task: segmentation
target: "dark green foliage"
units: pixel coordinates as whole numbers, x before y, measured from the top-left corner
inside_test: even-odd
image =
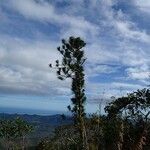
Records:
[[[142,150],[146,144],[146,140],[148,139],[149,135],[148,135],[150,128],[150,116],[149,118],[150,112],[150,90],[148,89],[142,89],[144,90],[139,90],[130,94],[129,94],[125,97],[123,97],[119,98],[112,102],[107,106],[106,105],[105,110],[108,114],[108,118],[111,119],[115,119],[119,117],[120,117],[123,119],[124,119],[123,125],[124,131],[122,131],[123,133],[123,142],[122,148],[132,150]]]
[[[117,118],[109,118],[106,116],[100,116],[96,114],[92,114],[88,118],[87,117],[85,122],[86,126],[87,138],[89,149],[90,150],[140,150],[136,148],[135,147],[136,143],[139,138],[140,137],[143,130],[143,123],[141,122],[135,124],[132,120],[128,120],[123,118],[115,117]],[[79,132],[76,132],[76,129],[74,125],[67,125],[63,126],[59,126],[55,131],[53,137],[48,139],[48,138],[42,140],[39,145],[39,150],[80,150],[80,139]],[[150,148],[148,145],[150,144],[150,139],[148,136],[145,144],[142,150],[147,150],[145,147]],[[148,131],[148,135],[149,135],[150,129],[146,131]]]
[[[68,41],[64,40],[62,40],[62,46],[57,48],[57,49],[60,53],[62,56],[62,61],[60,64],[59,60],[56,60],[56,64],[57,72],[56,70],[57,75],[60,80],[63,80],[67,78],[71,78],[72,82],[72,86],[71,89],[74,95],[75,96],[71,99],[73,107],[69,106],[68,107],[69,110],[73,113],[75,122],[77,126],[77,128],[80,134],[81,140],[81,144],[84,148],[87,147],[86,140],[86,135],[84,123],[85,113],[84,106],[86,99],[86,97],[84,91],[84,66],[83,66],[85,61],[84,52],[82,49],[86,44],[83,40],[80,39],[80,37],[74,38],[75,37],[70,37]]]
[[[17,133],[16,131],[17,137],[27,136],[26,135],[33,131],[33,126],[28,123],[22,119],[18,117],[19,118],[17,118],[14,120],[15,126]]]
[[[107,112],[109,117],[114,117],[119,115],[123,115],[123,117],[125,117],[129,119],[134,119],[134,121],[139,121],[137,120],[144,119],[146,122],[146,120],[150,114],[150,89],[142,89],[144,90],[139,90],[130,94],[127,95],[129,96],[119,98],[114,101],[110,103],[109,104],[109,105],[105,107],[105,111]]]
[[[14,146],[17,150],[17,147],[23,149],[25,148],[25,139],[26,135],[27,135],[33,130],[33,126],[29,124],[25,121],[20,118],[17,118],[13,120],[1,120],[0,123],[0,136],[2,140],[3,138],[5,145],[6,149],[9,148],[14,148]],[[18,144],[18,139],[20,142],[19,146]]]
[[[37,150],[76,150],[78,146],[79,149],[78,143],[79,145],[79,135],[76,131],[76,130],[73,125],[64,125],[66,126],[61,126],[56,128],[54,132],[54,136],[53,137],[48,139],[48,138],[42,140],[37,147]]]

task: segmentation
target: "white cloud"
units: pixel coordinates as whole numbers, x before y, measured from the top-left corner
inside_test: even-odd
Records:
[[[149,14],[150,12],[150,1],[148,0],[133,0],[136,7],[142,11],[145,12]]]
[[[118,21],[120,20],[116,21],[114,25],[122,36],[126,38],[138,41],[140,41],[144,42],[149,43],[150,39],[150,35],[147,34],[146,31],[143,30],[143,31],[136,29],[136,25],[129,21]]]
[[[141,67],[129,68],[128,67],[127,72],[130,78],[133,79],[144,80],[149,79],[150,73],[149,68],[144,66],[143,64]]]
[[[70,85],[68,81],[64,82],[62,82],[57,79],[55,71],[50,69],[47,65],[51,62],[55,62],[55,60],[59,58],[59,56],[56,50],[56,43],[54,42],[49,43],[48,41],[43,42],[37,41],[33,42],[29,42],[21,40],[11,38],[7,37],[1,37],[0,44],[0,55],[0,68],[0,80],[1,84],[0,88],[2,92],[12,92],[12,91],[20,93],[38,94],[49,94],[49,95],[53,94],[60,95],[65,92],[61,92],[63,88],[68,89],[68,93],[69,91],[69,85]]]
[[[145,87],[139,84],[135,84],[123,82],[119,82],[115,81],[116,82],[106,83],[93,83],[87,82],[88,90],[88,101],[90,102],[99,103],[101,99],[102,100],[104,101],[101,103],[105,104],[110,101],[112,96],[117,97],[126,95],[126,94],[137,90],[138,89],[142,89]]]
[[[12,0],[11,3],[11,7],[15,10],[17,11],[24,16],[30,19],[41,21],[49,22],[55,24],[60,25],[58,26],[64,25],[68,25],[72,28],[74,28],[77,30],[89,30],[87,31],[92,33],[91,34],[97,30],[98,28],[97,26],[91,23],[84,19],[84,17],[80,16],[70,16],[69,14],[63,13],[61,14],[57,13],[56,9],[49,3],[44,2],[46,1],[41,1],[37,3],[36,1],[32,0],[28,0],[24,1],[20,0]]]
[[[144,87],[138,84],[122,83],[123,82],[114,82],[110,85],[115,88],[120,88],[120,90],[124,90],[123,89],[134,91],[133,90],[141,89]]]
[[[102,1],[102,7],[101,12],[103,17],[104,15],[104,19],[101,21],[104,26],[108,26],[108,27],[112,28],[112,32],[118,36],[122,37],[123,39],[127,39],[136,41],[145,42],[150,44],[150,35],[143,29],[138,28],[135,22],[132,21],[129,15],[125,14],[121,9],[121,7],[119,10],[115,10],[112,8],[114,4],[117,4],[117,1],[107,0],[109,1]]]
[[[27,22],[34,20],[46,23],[51,23],[60,28],[60,38],[65,38],[72,35],[81,37],[86,40],[87,44],[85,51],[87,59],[87,69],[88,77],[95,76],[102,73],[112,73],[113,71],[117,71],[118,67],[111,67],[107,65],[95,66],[98,64],[111,64],[125,67],[128,79],[141,80],[145,80],[149,71],[149,67],[143,69],[145,65],[150,66],[148,49],[139,44],[150,44],[150,36],[143,28],[138,28],[135,22],[131,20],[131,17],[121,11],[114,10],[112,6],[116,3],[116,1],[110,0],[91,0],[88,10],[80,0],[80,6],[75,0],[72,2],[77,4],[76,5],[68,6],[71,8],[60,12],[55,6],[42,0],[38,3],[33,0],[12,0],[7,3],[8,8],[15,11],[25,17]],[[45,40],[46,32],[42,35],[42,40],[36,39],[29,40],[10,37],[13,35],[7,36],[0,36],[0,75],[1,77],[0,82],[2,83],[1,88],[12,90],[23,90],[34,93],[42,92],[47,94],[51,93],[56,94],[69,94],[69,81],[63,82],[56,79],[55,71],[49,71],[48,64],[55,61],[59,56],[56,50],[56,48],[60,39],[57,38],[58,42]],[[133,88],[139,88],[141,85],[132,85],[122,82],[117,83],[101,84],[94,85],[90,81],[87,85],[89,93],[98,94],[99,90],[107,89],[110,93],[106,96],[117,95],[119,90],[119,86],[122,86],[126,89],[123,91],[133,90]],[[55,36],[55,32],[50,36]]]
[[[101,64],[98,65],[98,64],[89,65],[91,64],[87,65],[86,70],[86,74],[90,77],[95,77],[101,74],[107,74],[105,75],[116,72],[116,71],[120,68],[116,66],[112,66],[103,64],[99,65]]]
[[[104,63],[115,63],[119,61],[120,60],[120,56],[121,56],[119,51],[113,47],[110,49],[108,49],[109,45],[110,46],[109,44],[107,48],[107,44],[106,42],[106,46],[103,46],[103,44],[101,44],[101,41],[97,42],[99,41],[94,42],[93,40],[93,43],[88,45],[87,46],[86,50],[87,54],[86,52],[87,61],[90,63],[95,63],[93,64],[99,63],[97,64]]]
[[[149,64],[149,55],[147,55],[147,52],[143,51],[145,50],[142,50],[136,46],[130,46],[128,45],[123,48],[123,53],[122,57],[123,57],[122,61],[124,65],[131,66],[139,66]]]

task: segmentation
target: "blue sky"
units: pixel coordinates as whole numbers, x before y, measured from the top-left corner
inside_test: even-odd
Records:
[[[59,81],[56,76],[55,71],[48,68],[48,64],[61,57],[56,49],[61,43],[62,38],[66,39],[70,36],[79,36],[85,40],[87,44],[85,48],[85,52],[87,59],[85,66],[86,80],[87,108],[87,112],[93,112],[97,110],[97,103],[101,98],[105,99],[104,104],[112,96],[117,96],[126,94],[128,92],[145,87],[149,84],[150,53],[150,1],[146,0],[88,0],[1,0],[0,3],[0,107],[11,108],[29,109],[53,111],[67,111],[66,107],[70,102],[69,98],[72,96],[70,89],[70,80],[63,81]]]

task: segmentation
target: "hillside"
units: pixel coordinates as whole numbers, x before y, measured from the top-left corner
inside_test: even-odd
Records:
[[[68,116],[64,119],[61,118],[63,117],[59,114],[47,116],[33,115],[23,114],[25,115],[15,114],[10,114],[0,113],[0,119],[13,119],[17,117],[19,117],[23,119],[34,126],[34,131],[30,134],[28,138],[28,143],[29,141],[30,145],[35,145],[42,139],[46,137],[50,137],[52,135],[55,128],[61,125],[70,124],[72,123],[72,118]]]

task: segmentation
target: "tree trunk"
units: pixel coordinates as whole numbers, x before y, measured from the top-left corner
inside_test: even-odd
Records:
[[[118,149],[117,147],[118,150],[122,150],[123,146],[123,140],[124,142],[123,136],[124,130],[124,126],[123,122],[121,122],[119,134],[119,140],[117,144]]]
[[[21,145],[22,149],[23,150],[25,149],[25,138],[26,137],[22,136],[22,141]]]
[[[81,98],[82,96],[81,97],[82,93],[84,96],[84,93],[82,92],[84,83],[84,81],[82,86],[81,82],[84,80],[82,74],[83,76],[83,73],[78,71],[76,71],[75,76],[76,79],[72,82],[76,82],[72,84],[74,84],[76,88],[74,92],[75,93],[75,97],[77,100],[77,114],[76,114],[78,126],[81,140],[81,144],[82,150],[89,150],[87,141],[86,128],[85,128],[84,113],[85,113],[83,108],[84,106],[82,105],[84,105]],[[79,65],[77,70],[82,70],[82,67],[80,66]]]
[[[141,133],[138,137],[138,138],[133,146],[133,148],[131,149],[136,150],[143,150],[143,146],[146,144],[147,134],[147,129],[145,128],[144,128],[142,133],[141,131]]]

